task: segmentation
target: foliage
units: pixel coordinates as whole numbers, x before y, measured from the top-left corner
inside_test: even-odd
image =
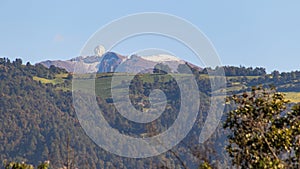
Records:
[[[300,116],[300,112],[299,105],[295,106],[291,111],[287,111],[288,101],[286,101],[283,94],[275,91],[273,88],[269,89],[260,87],[256,88],[254,86],[252,92],[241,95],[228,98],[228,102],[236,104],[236,108],[228,113],[224,126],[224,128],[228,129],[232,132],[228,135],[229,143],[227,150],[232,160],[233,165],[241,166],[243,168],[299,168],[299,158]]]
[[[16,162],[11,162],[9,163],[4,166],[5,168],[6,169],[34,169],[34,166],[29,164],[23,163],[25,162],[20,163]],[[37,168],[38,169],[48,169],[49,167],[49,161],[45,161],[45,162],[40,164]]]
[[[248,68],[240,66],[241,67],[228,66],[224,66],[223,68],[225,72],[225,75],[228,76],[261,76],[266,75],[266,71],[265,68],[257,67],[253,69],[252,67],[248,67]]]
[[[212,169],[211,165],[207,162],[206,161],[204,162],[200,165],[199,169]]]

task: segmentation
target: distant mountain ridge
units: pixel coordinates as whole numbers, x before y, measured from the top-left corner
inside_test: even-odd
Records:
[[[201,68],[191,63],[188,63],[186,61],[170,55],[161,55],[143,56],[133,55],[129,56],[125,56],[118,54],[114,52],[107,52],[101,56],[89,56],[85,57],[81,56],[68,60],[62,61],[64,60],[48,60],[39,63],[49,68],[52,65],[65,69],[69,72],[83,72],[87,73],[102,72],[100,73],[109,72],[125,72],[136,73],[141,72],[150,68],[154,68],[157,64],[161,63],[169,66],[172,72],[177,72],[178,65],[187,63],[188,64],[192,67],[196,68],[200,70]],[[81,70],[76,69],[74,71],[75,67]]]

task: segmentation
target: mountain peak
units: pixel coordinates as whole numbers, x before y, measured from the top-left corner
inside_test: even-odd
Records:
[[[182,60],[174,56],[165,54],[159,54],[159,55],[143,56],[141,56],[143,59],[156,62],[162,62],[175,61],[179,62],[182,61]]]
[[[168,65],[173,72],[177,72],[177,68],[179,64],[184,64],[187,62],[181,59],[174,56],[166,54],[160,54],[147,56],[131,55],[130,57],[121,55],[115,52],[108,52],[104,53],[100,56],[101,52],[105,51],[104,46],[99,46],[95,48],[95,53],[98,52],[95,56],[81,56],[68,60],[64,61],[58,60],[51,61],[49,60],[41,62],[44,66],[49,67],[52,65],[65,69],[69,72],[74,72],[74,68],[80,66],[80,72],[83,73],[106,72],[126,72],[135,73],[142,72],[144,69],[153,68],[156,64],[161,63]],[[79,71],[79,69],[76,70]]]

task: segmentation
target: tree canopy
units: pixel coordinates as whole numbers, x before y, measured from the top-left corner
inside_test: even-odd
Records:
[[[232,164],[244,168],[300,168],[300,119],[300,108],[299,104],[296,105],[289,111],[289,102],[285,99],[283,94],[275,91],[275,89],[271,88],[253,87],[252,92],[233,96],[227,99],[229,103],[234,103],[236,107],[228,113],[224,126],[225,129],[229,129],[230,133],[228,136],[229,144],[226,149],[232,159]]]

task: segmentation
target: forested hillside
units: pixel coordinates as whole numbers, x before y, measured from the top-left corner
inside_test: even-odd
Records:
[[[78,121],[72,105],[71,80],[71,75],[64,70],[52,66],[48,69],[41,65],[22,64],[21,58],[14,61],[3,58],[0,63],[0,122],[0,158],[3,166],[4,162],[15,161],[21,162],[23,161],[36,166],[40,163],[49,160],[51,167],[56,168],[66,166],[70,168],[76,167],[83,168],[127,168],[126,166],[134,166],[134,168],[157,168],[163,166],[181,166],[181,161],[176,157],[179,152],[186,152],[190,151],[179,147],[158,157],[143,159],[129,159],[120,157],[107,152],[100,148],[85,134]],[[116,118],[113,114],[111,105],[102,108],[106,111],[108,119],[117,127]],[[183,159],[189,158],[194,155],[191,153],[185,157],[179,157]],[[100,107],[102,101],[106,99],[98,97]],[[192,163],[198,163],[195,159]]]
[[[194,69],[193,72],[198,84],[201,98],[199,115],[192,130],[182,142],[171,150],[157,157],[142,159],[132,159],[120,157],[107,152],[99,147],[85,134],[78,121],[72,102],[72,94],[71,90],[72,80],[72,74],[62,69],[53,66],[49,68],[39,65],[23,64],[21,58],[11,62],[8,58],[0,58],[0,161],[24,161],[31,164],[37,165],[49,159],[51,168],[57,168],[65,166],[69,168],[162,168],[195,168],[204,162],[208,162],[215,167],[226,166],[230,165],[229,158],[224,149],[228,132],[222,129],[222,123],[211,138],[202,145],[198,144],[199,135],[207,114],[210,101],[209,97],[212,93],[210,89],[210,81],[207,74],[208,69],[198,70]],[[130,87],[132,103],[137,110],[146,110],[149,106],[147,99],[150,90],[160,86],[174,102],[170,102],[165,114],[161,117],[162,121],[143,126],[137,125],[124,120],[113,106],[110,93],[107,88],[101,88],[96,89],[98,103],[110,125],[128,135],[138,137],[145,132],[148,137],[166,130],[177,115],[171,112],[178,112],[178,90],[174,81],[166,74],[161,74],[161,78],[156,78],[151,75],[135,76]],[[286,96],[296,103],[300,89],[300,72],[281,73],[277,71],[267,74],[263,68],[224,67],[227,78],[227,89],[220,89],[222,94],[232,95],[250,91],[252,86],[261,85],[265,86],[274,85],[279,91],[286,92]],[[111,73],[97,75],[96,83],[103,87],[104,83],[111,82]],[[230,111],[227,106],[225,112]],[[222,77],[212,77],[217,79]],[[142,100],[143,104],[139,104]]]

